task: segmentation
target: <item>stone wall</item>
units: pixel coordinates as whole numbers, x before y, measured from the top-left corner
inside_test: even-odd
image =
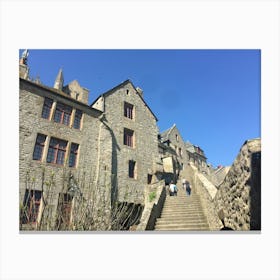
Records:
[[[190,164],[187,169],[187,173],[188,175],[187,180],[189,180],[191,184],[192,188],[192,192],[199,194],[202,205],[209,224],[209,229],[213,231],[219,230],[222,226],[222,224],[218,217],[217,212],[217,210],[214,203],[214,199],[216,195],[217,191],[216,187],[200,172],[199,172],[197,168],[194,164],[190,163]]]
[[[159,182],[145,188],[145,205],[140,222],[136,229],[137,231],[152,230],[153,230],[156,222],[156,218],[160,217],[162,210],[166,197],[166,190],[164,181],[163,180]],[[152,193],[154,193],[156,197],[151,196]]]
[[[36,190],[43,191],[44,197],[47,203],[44,215],[47,214],[51,222],[49,226],[52,227],[55,219],[59,194],[66,192],[69,186],[69,182],[70,174],[72,174],[84,196],[95,201],[96,193],[103,194],[99,196],[106,198],[102,203],[107,205],[108,210],[104,215],[104,219],[109,219],[110,212],[111,190],[111,172],[112,164],[111,160],[112,148],[112,140],[109,129],[97,118],[102,114],[98,111],[78,102],[71,101],[70,99],[49,90],[43,87],[24,80],[20,80],[19,105],[19,192],[20,204],[22,204],[24,198],[25,190],[30,188]],[[73,107],[73,110],[78,109],[83,111],[82,124],[81,129],[75,129],[75,128],[54,122],[52,117],[48,120],[41,117],[42,110],[45,96],[54,100],[54,106],[57,101],[62,102]],[[51,136],[68,142],[65,161],[64,165],[51,164],[46,162],[49,143]],[[46,140],[43,151],[43,155],[41,160],[33,160],[33,153],[37,135],[38,133],[46,135]],[[78,161],[77,167],[68,167],[69,151],[71,143],[79,144]]]
[[[209,178],[213,184],[217,187],[222,183],[226,176],[230,168],[230,166],[224,166],[217,169],[218,170],[213,170],[208,177],[210,177]]]
[[[220,186],[215,199],[216,209],[223,210],[225,216],[224,220],[225,226],[233,229],[234,230],[261,230],[261,139],[253,139],[245,142],[223,182]]]

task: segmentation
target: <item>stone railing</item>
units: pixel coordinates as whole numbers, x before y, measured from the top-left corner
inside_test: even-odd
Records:
[[[216,187],[202,174],[198,171],[196,167],[192,165],[190,165],[192,170],[192,175],[193,173],[192,180],[193,192],[198,194],[200,196],[201,202],[207,218],[210,230],[215,231],[215,230],[219,230],[223,226],[218,216],[217,212],[218,212],[216,208],[215,207],[214,201],[217,191]]]
[[[138,231],[153,230],[155,225],[156,220],[160,215],[165,201],[166,195],[166,190],[164,180],[163,180],[151,185],[147,185],[145,189],[145,205],[140,222],[136,229]]]

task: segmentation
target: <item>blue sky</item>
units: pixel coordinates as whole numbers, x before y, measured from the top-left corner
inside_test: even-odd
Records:
[[[260,50],[124,50],[36,50],[30,49],[29,53],[28,62],[31,77],[39,76],[43,84],[53,86],[58,70],[63,67],[65,85],[76,78],[82,86],[90,89],[89,103],[95,100],[97,96],[126,80],[130,79],[136,87],[142,88],[144,92],[144,98],[158,119],[158,125],[161,132],[176,124],[184,140],[200,146],[204,151],[209,163],[215,165],[231,165],[238,153],[243,143],[248,139],[260,137],[260,102],[261,98],[260,87],[260,67],[261,55]]]

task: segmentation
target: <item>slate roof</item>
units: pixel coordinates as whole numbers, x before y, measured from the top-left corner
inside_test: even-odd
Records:
[[[185,144],[186,150],[190,152],[191,153],[196,153],[201,156],[205,158],[206,159],[204,152],[200,147],[192,144],[193,143],[187,142]],[[197,153],[197,149],[201,152],[199,153],[198,151]]]
[[[41,89],[46,90],[58,96],[61,96],[68,100],[92,111],[98,112],[100,115],[102,112],[100,110],[93,108],[90,106],[73,98],[68,94],[60,90],[41,84],[41,83],[39,84],[29,80],[20,78],[20,83],[25,83],[31,85],[36,88],[36,87]]]
[[[161,142],[167,142],[165,141],[169,140],[169,135],[174,127],[177,125],[173,124],[174,125],[160,134],[161,136]]]

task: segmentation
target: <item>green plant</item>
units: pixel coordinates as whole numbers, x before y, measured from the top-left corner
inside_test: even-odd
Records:
[[[156,197],[156,193],[154,191],[150,193],[149,196],[149,202],[152,202]]]

